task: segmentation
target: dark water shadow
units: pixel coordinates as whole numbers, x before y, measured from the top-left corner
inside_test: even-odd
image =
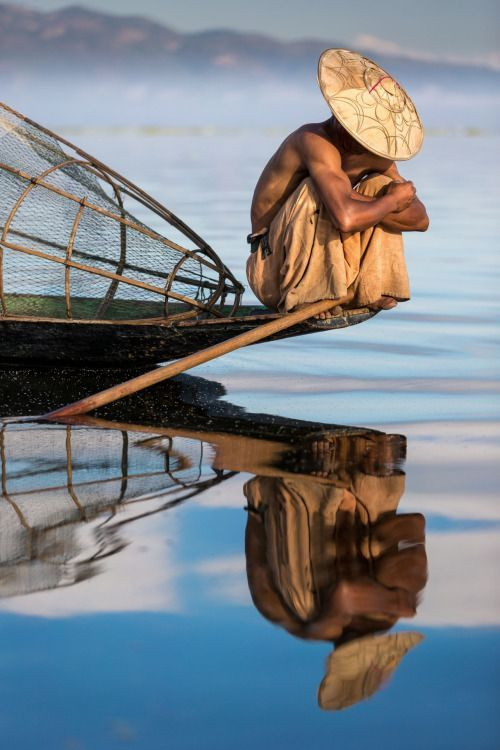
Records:
[[[307,422],[265,414],[247,412],[244,408],[222,400],[226,393],[225,387],[220,383],[199,377],[183,374],[104,407],[97,411],[98,416],[114,421],[153,426],[189,426],[195,428],[209,425],[211,430],[221,429],[231,433],[267,437],[271,434],[284,435],[286,440],[292,440],[314,430],[335,428],[337,430],[344,429],[351,434],[355,431],[366,432],[363,428],[337,425],[325,422]],[[141,374],[145,370],[96,370],[53,368],[31,369],[0,368],[0,418],[41,415],[58,407]]]

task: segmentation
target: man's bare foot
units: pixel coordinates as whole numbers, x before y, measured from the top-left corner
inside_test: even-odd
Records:
[[[316,319],[324,320],[334,316],[338,316],[342,314],[343,310],[342,306],[347,304],[350,298],[346,297],[340,297],[342,298],[333,299],[331,300],[332,306],[331,308],[314,316],[315,320]],[[300,303],[293,308],[293,312],[297,311],[305,307],[310,305],[312,303],[306,302],[308,303]]]
[[[370,308],[378,310],[383,309],[385,310],[392,309],[397,306],[398,303],[396,299],[392,298],[393,297],[383,295],[375,302],[369,305]]]
[[[340,305],[336,305],[327,311],[322,312],[315,316],[313,316],[317,319],[325,320],[326,319],[342,313],[342,308]]]
[[[324,438],[315,440],[312,442],[310,447],[313,460],[313,469],[311,472],[312,475],[320,478],[326,478],[333,474],[335,469],[337,440],[332,437],[325,436]]]
[[[376,301],[369,305],[370,308],[376,310],[387,310],[392,309],[397,306],[398,303],[396,299],[392,297],[383,295]],[[324,320],[336,316],[341,315],[343,310],[341,305],[335,305],[330,309],[315,316],[316,319]]]

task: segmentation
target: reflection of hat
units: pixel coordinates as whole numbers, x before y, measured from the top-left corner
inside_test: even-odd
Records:
[[[368,150],[380,156],[394,160],[406,160],[412,158],[420,149],[423,139],[423,127],[412,101],[401,86],[384,70],[369,59],[357,53],[342,49],[330,49],[323,52],[318,63],[318,80],[323,95],[336,118],[352,137]]]
[[[389,678],[407,652],[423,640],[423,636],[416,632],[404,631],[382,636],[370,635],[341,645],[328,657],[326,673],[318,692],[318,701],[321,708],[327,710],[340,710],[353,705],[373,695]]]

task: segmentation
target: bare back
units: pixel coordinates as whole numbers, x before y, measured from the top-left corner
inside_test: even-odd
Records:
[[[308,171],[301,152],[300,143],[304,129],[310,128],[319,131],[322,124],[314,124],[303,126],[289,135],[278,148],[265,167],[257,183],[254,193],[251,208],[251,214],[252,232],[258,232],[267,228],[289,196],[308,175]]]
[[[288,136],[273,155],[265,167],[257,183],[254,193],[251,208],[252,232],[258,232],[268,227],[275,216],[288,197],[307,175],[307,169],[302,159],[298,141],[301,128]]]

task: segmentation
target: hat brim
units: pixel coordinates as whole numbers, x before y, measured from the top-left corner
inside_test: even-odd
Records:
[[[424,129],[413,102],[401,85],[386,71],[370,59],[350,50],[340,49],[326,49],[318,60],[317,79],[321,92],[334,116],[349,134],[368,151],[378,156],[395,161],[403,161],[411,159],[420,151],[424,137]]]
[[[370,697],[388,680],[406,654],[423,640],[423,635],[417,632],[402,631],[400,632],[378,636],[371,635],[352,641],[337,648],[328,658],[326,673],[318,690],[318,703],[323,710],[342,710]]]

